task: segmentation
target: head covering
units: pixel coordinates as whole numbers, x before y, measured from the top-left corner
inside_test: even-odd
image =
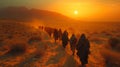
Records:
[[[85,34],[82,34],[80,38],[81,39],[83,40],[87,38],[86,37]]]

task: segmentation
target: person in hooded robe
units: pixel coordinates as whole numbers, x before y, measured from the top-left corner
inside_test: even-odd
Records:
[[[71,50],[73,53],[74,56],[76,44],[77,43],[77,39],[75,35],[76,34],[72,34],[72,36],[70,38],[70,46]]]
[[[56,29],[54,29],[53,38],[54,36],[55,43],[56,41],[57,39],[58,41],[59,35],[58,30]]]
[[[62,44],[65,49],[67,45],[69,40],[68,36],[68,32],[66,31],[64,31],[62,35]]]
[[[87,65],[85,64],[88,64],[88,56],[90,53],[90,43],[88,39],[86,38],[85,34],[82,34],[80,38],[79,39],[78,43],[76,47],[77,51],[77,55],[78,55],[80,60],[83,67]]]
[[[60,29],[58,30],[59,34],[59,40],[63,39],[62,38],[62,30]]]

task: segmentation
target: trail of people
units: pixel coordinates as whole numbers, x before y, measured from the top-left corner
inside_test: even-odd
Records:
[[[65,34],[63,36],[61,36],[61,38],[59,37],[59,38],[54,38],[54,37],[51,37],[52,35],[51,36],[48,35],[49,34],[42,30],[40,31],[40,33],[38,33],[38,30],[33,30],[33,28],[29,28],[29,27],[27,29],[25,28],[25,31],[23,32],[23,29],[20,29],[21,31],[19,31],[19,37],[17,36],[18,34],[16,34],[16,32],[15,32],[15,37],[13,37],[13,39],[6,39],[2,42],[5,43],[4,46],[7,46],[12,44],[14,45],[14,44],[18,46],[17,48],[19,48],[19,47],[22,48],[19,46],[18,45],[24,45],[24,44],[27,44],[27,47],[24,47],[26,50],[19,55],[18,54],[19,51],[18,52],[14,52],[15,51],[18,49],[14,48],[14,49],[17,49],[13,51],[13,53],[15,53],[16,55],[12,55],[12,53],[10,53],[10,55],[9,55],[9,51],[11,51],[12,52],[11,49],[13,49],[13,48],[10,48],[8,49],[8,53],[7,54],[5,53],[6,51],[3,51],[3,53],[2,54],[0,54],[0,66],[2,66],[2,67],[82,67],[82,63],[81,63],[81,60],[80,60],[81,56],[78,55],[77,53],[78,53],[78,50],[79,50],[79,53],[81,51],[81,47],[80,50],[79,49],[76,49],[76,47],[75,48],[71,49],[71,45],[73,45],[74,43],[70,43],[69,37],[68,37],[68,32],[67,31],[62,32]],[[107,67],[105,66],[106,63],[105,63],[105,60],[101,54],[100,51],[101,47],[99,47],[99,45],[96,44],[91,42],[91,41],[90,44],[89,43],[87,43],[88,44],[88,47],[90,49],[90,53],[87,59],[88,60],[88,63],[86,63],[86,67]],[[82,42],[83,42],[85,41],[85,43],[84,44],[86,45],[86,42],[89,42],[87,41],[87,38],[84,37]],[[32,31],[31,30],[29,30],[30,32],[27,32],[28,31],[28,29],[32,29]],[[3,36],[9,35],[7,34]],[[18,39],[18,43],[16,39]],[[15,24],[12,24],[12,25],[15,25]],[[18,31],[17,29],[15,31]],[[32,33],[32,34],[29,34],[29,33]],[[38,34],[36,37],[36,34]],[[21,44],[21,42],[24,42]],[[73,52],[75,52],[74,55]],[[22,27],[21,25],[20,27]],[[29,34],[29,36],[27,36]],[[79,44],[81,44],[81,42]],[[76,50],[74,51],[74,49]],[[84,52],[84,50],[82,52]],[[0,29],[3,30],[3,29]],[[27,35],[26,34],[27,33]]]

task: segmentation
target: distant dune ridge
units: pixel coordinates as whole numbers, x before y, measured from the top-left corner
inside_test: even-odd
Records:
[[[36,19],[40,20],[44,22],[51,23],[57,23],[72,22],[73,21],[74,23],[75,20],[63,15],[58,13],[45,10],[35,9],[29,9],[25,7],[7,7],[5,8],[1,8],[0,11],[0,20],[9,20],[24,21],[30,21],[34,19]]]
[[[3,21],[8,22],[6,21],[13,22],[21,22],[25,23],[28,22],[26,23],[30,22],[34,22],[34,20],[39,23],[42,23],[43,25],[55,27],[59,28],[63,27],[64,29],[68,29],[73,31],[74,32],[73,30],[79,29],[81,31],[82,28],[84,30],[92,28],[93,29],[100,29],[104,28],[105,25],[110,25],[114,23],[115,22],[110,23],[110,22],[105,23],[107,22],[90,22],[78,20],[73,20],[75,19],[70,18],[59,13],[49,11],[45,10],[35,9],[31,9],[24,7],[7,7],[5,8],[1,8],[0,11],[0,21],[5,22]],[[118,23],[117,23],[118,25],[120,24]],[[106,28],[108,28],[107,26]],[[75,28],[77,29],[74,29]]]

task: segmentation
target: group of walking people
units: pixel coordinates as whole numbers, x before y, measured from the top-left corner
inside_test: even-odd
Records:
[[[75,55],[75,50],[77,50],[77,53],[76,53],[79,58],[81,62],[82,66],[85,66],[86,64],[88,64],[88,56],[90,54],[90,43],[89,40],[86,38],[85,34],[83,34],[79,37],[79,39],[77,39],[77,37],[75,36],[75,34],[72,34],[72,36],[70,37],[70,40],[68,36],[68,32],[65,30],[63,33],[62,32],[61,30],[58,31],[58,34],[60,34],[60,35],[58,35],[58,39],[60,37],[61,40],[62,40],[62,45],[65,49],[69,42],[70,43],[70,47],[73,54],[72,55]],[[56,35],[55,31],[53,35]],[[56,39],[55,36],[54,37],[55,38],[55,42],[56,42]],[[55,30],[56,31],[56,30]]]
[[[81,34],[81,36],[79,38],[74,35],[76,34],[72,34],[70,38],[68,36],[68,32],[65,30],[63,33],[61,29],[57,30],[59,29],[52,29],[53,31],[53,37],[56,43],[57,40],[61,40],[62,41],[62,45],[65,49],[68,44],[69,43],[70,43],[70,47],[73,54],[72,53],[73,57],[75,54],[75,50],[77,50],[77,53],[76,54],[79,58],[83,67],[84,66],[87,64],[88,64],[88,57],[90,53],[90,43],[88,39],[86,38],[85,34]]]

